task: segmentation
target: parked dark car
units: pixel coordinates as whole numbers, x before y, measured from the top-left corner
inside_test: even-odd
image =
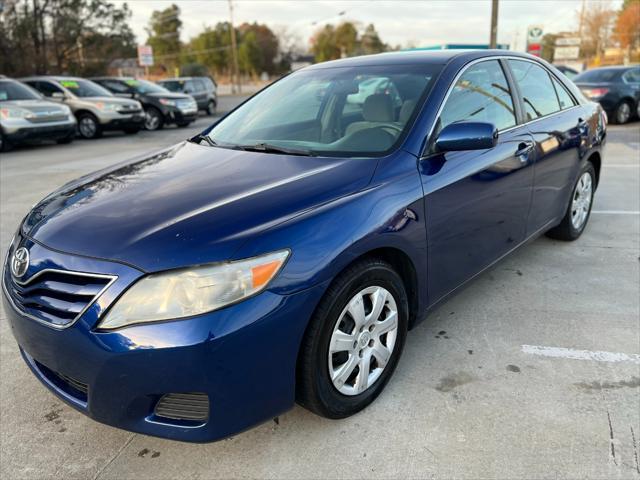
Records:
[[[215,115],[217,106],[217,86],[211,78],[207,77],[181,77],[177,78],[167,79],[156,82],[171,92],[179,92],[191,95],[196,100],[199,110],[206,112],[209,115]]]
[[[633,117],[640,117],[640,66],[617,66],[613,67],[605,67],[589,70],[577,76],[573,80],[588,99],[599,102],[607,113],[612,122],[620,124],[626,123]]]
[[[66,104],[71,108],[78,122],[78,132],[82,138],[91,139],[100,137],[105,130],[121,130],[128,134],[137,134],[142,127],[144,120],[142,108],[139,102],[129,99],[116,98],[110,92],[99,85],[89,80],[77,77],[55,76],[33,76],[20,79],[25,83],[37,90],[49,100]]]
[[[366,407],[382,392],[398,363],[408,330],[465,283],[532,238],[544,233],[561,240],[575,240],[585,231],[599,178],[606,130],[602,107],[586,100],[565,76],[539,58],[501,50],[469,51],[447,50],[386,53],[319,64],[296,71],[271,85],[190,140],[135,159],[71,182],[42,200],[23,220],[9,249],[2,280],[7,318],[25,360],[37,378],[64,401],[98,421],[133,431],[187,441],[208,441],[223,438],[281,414],[297,402],[315,413],[330,418],[344,418]],[[370,87],[372,78],[386,82],[384,91]],[[360,85],[373,92],[360,102]]]
[[[70,143],[75,136],[77,122],[69,107],[44,99],[38,92],[24,84],[0,75],[0,152],[10,150],[14,145],[51,139],[59,143]]]
[[[580,72],[577,70],[573,68],[563,65],[553,65],[557,68],[556,69],[563,73],[565,76],[571,80],[575,78]]]
[[[146,130],[158,130],[169,124],[175,124],[179,127],[186,127],[197,118],[198,110],[195,100],[189,95],[181,93],[174,93],[154,83],[145,80],[125,77],[97,77],[91,79],[118,96],[134,98],[142,104],[146,115],[145,126]]]

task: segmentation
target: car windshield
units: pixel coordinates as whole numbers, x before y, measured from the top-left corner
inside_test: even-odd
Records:
[[[0,81],[0,101],[29,100],[37,100],[42,98],[39,94],[30,88],[16,81]]]
[[[587,71],[577,76],[572,80],[575,82],[610,82],[614,80],[620,73],[620,71],[616,69],[598,69],[594,70]]]
[[[157,93],[166,93],[169,91],[167,89],[159,85],[145,80],[135,79],[124,80],[127,85],[128,85],[138,93],[140,94]]]
[[[66,88],[78,97],[94,97],[113,96],[110,92],[92,81],[80,79],[64,79],[59,81],[60,85]]]
[[[357,157],[378,156],[389,153],[405,136],[436,75],[441,69],[440,65],[423,64],[419,65],[399,65],[323,68],[299,71],[288,76],[256,95],[213,127],[204,139],[209,143],[223,147],[280,153]]]
[[[184,91],[185,81],[183,80],[177,81],[179,80],[172,80],[168,81],[165,81],[159,82],[160,85],[168,90],[172,92],[182,92]]]

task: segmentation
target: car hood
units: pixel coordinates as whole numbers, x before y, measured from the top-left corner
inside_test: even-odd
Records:
[[[22,233],[48,247],[70,253],[125,262],[146,271],[154,271],[231,259],[235,251],[251,236],[307,210],[362,189],[369,183],[377,162],[371,159],[346,159],[292,156],[243,151],[203,146],[184,142],[175,146],[79,179],[66,185],[37,204],[23,222]],[[278,245],[273,248],[284,248],[289,245]]]
[[[9,100],[0,102],[0,106],[14,106],[29,110],[36,113],[47,112],[54,114],[67,113],[67,107],[63,107],[58,103],[37,99],[31,99],[27,100]]]

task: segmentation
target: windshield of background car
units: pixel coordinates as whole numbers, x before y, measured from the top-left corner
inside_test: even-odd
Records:
[[[91,81],[79,79],[72,79],[66,80],[59,80],[59,84],[67,89],[78,97],[94,97],[113,96],[109,91],[97,84]]]
[[[360,157],[385,155],[400,143],[408,131],[442,66],[423,64],[419,65],[398,65],[341,67],[305,70],[294,73],[277,82],[252,98],[213,127],[208,134],[209,138],[222,147],[246,147],[266,145],[287,149],[294,149],[319,155]]]
[[[619,75],[620,71],[616,69],[599,69],[587,71],[573,78],[573,82],[589,82],[593,83],[600,82],[610,82],[615,80],[618,75]]]
[[[131,87],[134,91],[140,94],[157,93],[168,93],[167,89],[161,86],[151,82],[145,80],[135,79],[131,79],[129,80],[125,80],[125,83]]]
[[[160,83],[161,86],[172,92],[182,92],[184,91],[185,81],[180,81],[174,80],[176,81],[164,81]]]
[[[14,81],[0,81],[0,101],[29,100],[40,100],[42,97],[32,89],[24,85]]]

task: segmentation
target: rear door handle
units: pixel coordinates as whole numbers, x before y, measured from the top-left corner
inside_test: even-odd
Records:
[[[525,157],[523,160],[526,160],[526,157],[532,151],[534,147],[534,143],[531,141],[524,141],[520,143],[519,142],[518,148],[515,154],[515,156],[520,157]]]

